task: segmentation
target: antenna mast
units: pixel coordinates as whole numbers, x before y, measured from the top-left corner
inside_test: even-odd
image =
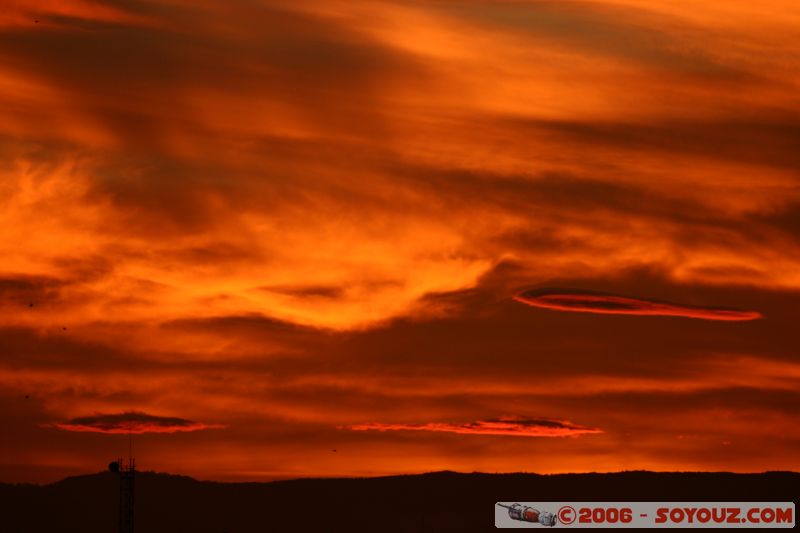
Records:
[[[119,511],[119,533],[134,533],[134,496],[135,466],[135,460],[132,453],[132,428],[129,428],[128,438],[129,444],[129,455],[127,461],[120,459],[119,464],[120,488]]]

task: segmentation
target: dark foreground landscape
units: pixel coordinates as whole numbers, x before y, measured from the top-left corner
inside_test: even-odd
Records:
[[[533,474],[464,474],[442,472],[419,475],[358,479],[307,479],[261,483],[227,483],[205,482],[182,476],[145,472],[136,477],[136,531],[141,533],[308,531],[484,531],[493,529],[494,502],[503,501],[796,501],[800,492],[800,473],[774,472],[760,474],[631,472],[608,474],[537,475]],[[110,472],[68,478],[47,486],[0,484],[0,533],[55,532],[110,533],[117,528],[118,477]]]

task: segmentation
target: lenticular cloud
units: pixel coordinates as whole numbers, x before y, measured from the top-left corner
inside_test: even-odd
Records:
[[[218,425],[211,425],[175,417],[162,417],[139,412],[126,412],[115,414],[99,414],[91,416],[75,418],[65,422],[53,424],[56,428],[68,431],[81,432],[93,432],[111,434],[126,434],[190,432],[207,429],[225,427]]]
[[[569,437],[587,434],[603,433],[601,429],[580,426],[567,421],[547,419],[524,419],[509,417],[503,417],[493,420],[485,420],[461,424],[437,423],[411,424],[400,424],[370,423],[348,426],[343,428],[356,431],[389,431],[406,430],[481,435],[493,435],[527,437]]]
[[[763,318],[759,312],[712,307],[692,306],[596,292],[565,289],[536,289],[523,292],[515,296],[514,299],[531,306],[561,311],[592,313],[655,316],[670,316],[721,321],[745,321]]]

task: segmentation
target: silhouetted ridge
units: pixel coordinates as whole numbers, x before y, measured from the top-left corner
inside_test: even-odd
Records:
[[[295,479],[262,483],[221,483],[162,473],[146,472],[137,473],[136,498],[136,528],[145,533],[173,533],[179,531],[230,533],[274,531],[483,531],[493,529],[494,502],[504,501],[793,501],[800,493],[800,474],[792,472],[769,472],[757,474],[628,471],[610,474],[597,473],[544,475],[520,473],[497,474],[444,472],[370,478]],[[113,473],[102,473],[70,477],[47,486],[0,484],[0,533],[21,533],[47,531],[97,533],[115,531],[119,481]]]

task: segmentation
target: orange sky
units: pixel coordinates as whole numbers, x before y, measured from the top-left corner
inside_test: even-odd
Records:
[[[569,472],[631,469],[756,471],[800,468],[800,373],[796,322],[800,307],[800,4],[793,0],[628,0],[608,1],[460,0],[131,0],[11,0],[0,15],[0,481],[45,481],[98,469],[128,448],[126,436],[87,430],[87,423],[115,421],[126,412],[158,429],[135,437],[138,463],[144,468],[214,479],[256,480],[303,476],[373,475],[437,470]],[[631,315],[523,305],[514,296],[544,287],[617,295],[638,303],[669,302],[685,316]],[[698,309],[738,309],[759,320],[697,320]]]

